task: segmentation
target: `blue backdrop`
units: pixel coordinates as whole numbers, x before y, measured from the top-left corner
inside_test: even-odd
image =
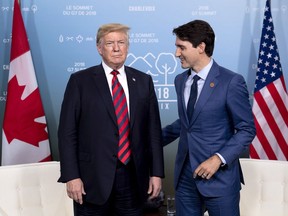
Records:
[[[172,29],[194,19],[204,19],[210,23],[216,34],[216,43],[213,57],[219,64],[243,75],[247,82],[252,99],[264,10],[266,0],[221,0],[217,1],[211,0],[168,0],[164,1],[154,0],[108,0],[104,1],[86,0],[67,0],[63,1],[55,0],[44,1],[40,0],[21,0],[21,9],[29,40],[37,78],[47,119],[53,160],[58,160],[57,139],[57,131],[60,108],[66,84],[71,73],[100,63],[100,58],[96,50],[95,37],[98,27],[105,23],[118,22],[131,26],[130,37],[130,51],[126,63],[152,75],[157,93],[163,126],[171,122],[177,118],[176,96],[173,83],[175,75],[183,71],[174,55],[175,48],[174,43],[175,37],[172,33]],[[1,52],[0,59],[0,127],[2,128],[3,115],[4,113],[9,66],[13,9],[14,0],[0,0],[0,48]],[[287,21],[288,17],[288,0],[271,0],[272,12],[277,42],[286,83],[288,79],[288,45],[287,41],[288,33]],[[164,188],[167,193],[173,193],[172,185],[174,160],[177,148],[176,142],[165,148],[166,179],[164,181]]]

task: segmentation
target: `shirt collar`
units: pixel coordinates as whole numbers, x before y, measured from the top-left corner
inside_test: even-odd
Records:
[[[102,65],[104,69],[106,76],[109,75],[110,75],[110,73],[114,70],[107,65],[107,63],[106,65],[104,61],[102,61]],[[117,70],[121,76],[122,75],[125,73],[124,70],[124,64],[122,67]]]
[[[201,70],[197,73],[191,69],[190,70],[188,75],[190,75],[191,74],[193,78],[196,74],[203,80],[207,80],[206,79],[211,68],[213,64],[213,61],[215,61],[211,58],[210,62]]]

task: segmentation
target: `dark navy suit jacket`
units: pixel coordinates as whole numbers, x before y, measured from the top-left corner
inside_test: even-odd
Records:
[[[219,169],[210,180],[204,180],[200,178],[195,179],[197,187],[202,195],[210,197],[217,197],[233,193],[241,189],[241,181],[244,182],[239,160],[239,155],[249,146],[255,135],[255,129],[251,107],[249,101],[249,96],[244,78],[238,74],[219,66],[215,61],[211,68],[195,106],[194,112],[191,121],[188,120],[184,99],[184,91],[185,83],[188,77],[188,70],[183,73],[176,76],[175,81],[175,86],[177,95],[179,119],[170,125],[166,126],[163,130],[164,145],[166,145],[180,136],[175,165],[175,188],[177,188],[179,178],[187,153],[189,156],[193,173],[198,165],[216,153],[221,154],[226,161],[226,165]]]
[[[73,74],[71,76],[67,85],[62,105],[58,133],[61,171],[60,182],[65,182],[77,178],[81,178],[83,182],[87,201],[93,203],[100,205],[106,202],[111,192],[115,176],[117,160],[118,140],[118,128],[112,98],[104,70],[101,64]],[[144,200],[148,190],[149,176],[153,176],[164,177],[163,158],[163,149],[161,141],[161,126],[157,99],[155,93],[152,78],[146,74],[129,67],[125,67],[129,91],[130,109],[130,137],[133,160],[136,168],[136,181]]]

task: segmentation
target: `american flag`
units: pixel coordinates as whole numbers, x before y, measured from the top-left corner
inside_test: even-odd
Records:
[[[257,70],[254,91],[253,111],[257,134],[250,147],[250,157],[258,159],[281,160],[288,160],[288,98],[278,51],[271,12],[270,0],[267,0],[265,8],[262,32],[260,45]]]

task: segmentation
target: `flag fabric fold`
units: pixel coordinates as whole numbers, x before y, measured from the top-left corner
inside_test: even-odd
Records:
[[[51,155],[46,120],[43,107],[37,82],[31,54],[27,36],[18,0],[14,0],[13,22],[12,27],[12,39],[10,59],[10,66],[7,91],[6,104],[3,122],[2,139],[2,165],[8,165],[49,161],[51,161]]]
[[[280,61],[279,51],[277,47],[271,10],[271,4],[270,0],[266,0],[262,30],[258,61],[254,91],[253,109],[254,119],[256,127],[256,136],[252,143],[250,146],[250,157],[257,159],[282,160],[288,160],[288,101],[287,90],[285,85],[283,73]]]

